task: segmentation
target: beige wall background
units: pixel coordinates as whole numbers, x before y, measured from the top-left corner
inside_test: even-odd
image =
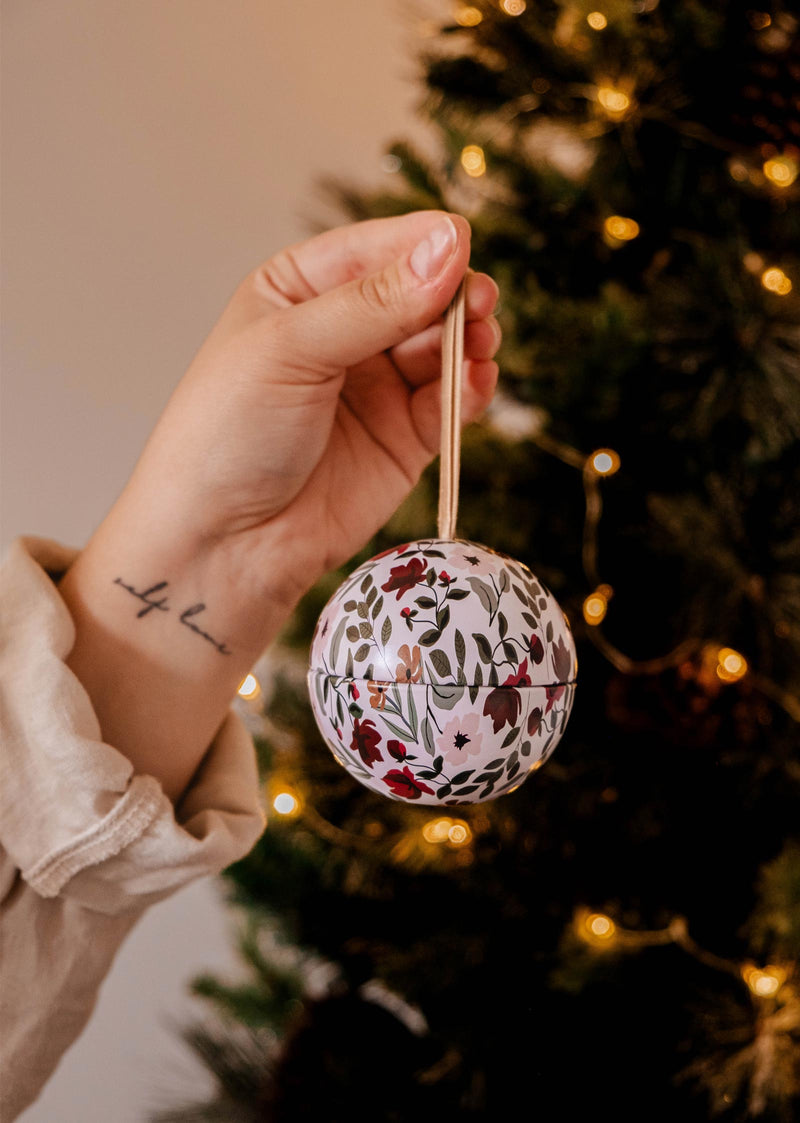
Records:
[[[333,175],[375,185],[391,176],[380,164],[385,144],[397,136],[421,135],[413,112],[421,94],[414,80],[423,6],[388,0],[4,0],[2,8],[2,194],[3,294],[0,537],[3,548],[20,533],[40,534],[80,546],[116,497],[166,399],[241,276],[272,251],[306,234],[310,219],[329,216],[316,191],[318,176]],[[221,906],[217,886],[196,884],[150,912],[122,950],[86,1034],[68,1054],[38,1103],[24,1114],[24,1123],[141,1123],[154,1106],[203,1091],[205,1075],[183,1051],[169,1025],[198,1010],[185,995],[185,982],[202,969],[234,969],[229,915]]]

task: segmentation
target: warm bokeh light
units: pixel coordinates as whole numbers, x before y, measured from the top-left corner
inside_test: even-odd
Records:
[[[763,172],[767,179],[780,188],[785,188],[791,186],[797,178],[798,172],[798,163],[789,156],[780,156],[766,160],[762,167]]]
[[[486,168],[485,156],[482,147],[475,145],[468,145],[462,150],[461,157],[461,162],[462,166],[468,175],[475,178],[479,177],[485,174]]]
[[[746,659],[738,652],[731,648],[722,647],[717,654],[717,663],[716,672],[718,677],[725,682],[735,682],[741,679],[747,673],[748,667]]]
[[[514,16],[520,16],[526,9],[527,5],[525,0],[502,0],[501,5],[502,9],[509,15]]]
[[[771,17],[769,13],[753,10],[748,13],[748,19],[754,30],[763,30],[770,26],[772,22]]]
[[[577,933],[583,940],[595,946],[606,946],[612,941],[616,933],[616,926],[613,920],[605,914],[589,911],[585,909],[578,909],[575,918],[575,925]]]
[[[482,21],[483,17],[479,9],[471,6],[459,6],[456,11],[455,15],[455,19],[458,24],[463,27],[473,27],[478,25]]]
[[[742,969],[742,977],[753,994],[762,998],[772,997],[778,993],[786,978],[786,972],[783,968],[773,965],[768,965],[761,969],[752,964],[746,964]]]
[[[616,117],[623,117],[631,104],[631,99],[626,93],[619,89],[608,86],[600,86],[597,91],[597,100],[609,116]]]
[[[586,20],[590,27],[595,30],[603,30],[607,25],[607,19],[605,15],[598,11],[593,11],[587,15]]]
[[[595,451],[589,458],[589,463],[596,474],[603,476],[608,476],[617,472],[620,467],[620,456],[612,449],[603,448]]]
[[[587,597],[583,603],[583,615],[586,622],[593,626],[599,625],[606,616],[608,605],[608,599],[598,590]]]
[[[469,843],[472,837],[472,833],[467,823],[462,820],[455,820],[450,827],[447,834],[448,841],[455,846],[461,846]]]
[[[729,172],[732,178],[738,182],[745,182],[749,177],[748,169],[746,165],[739,160],[731,160],[728,166]]]
[[[242,698],[248,700],[254,699],[260,695],[261,689],[259,682],[252,673],[248,673],[238,687],[237,694]]]
[[[469,843],[472,838],[472,832],[469,826],[464,820],[445,817],[438,817],[427,822],[422,829],[423,838],[429,843],[434,844],[447,843],[454,847],[460,847]]]
[[[605,220],[604,227],[605,233],[612,239],[616,241],[629,241],[637,237],[640,232],[640,227],[636,221],[628,217],[617,215],[612,215]]]
[[[761,277],[761,282],[764,288],[773,293],[780,295],[787,295],[792,289],[792,283],[788,276],[779,267],[770,267],[764,271]]]
[[[281,791],[273,798],[272,803],[273,809],[279,814],[283,816],[291,816],[297,814],[300,808],[300,804],[298,799],[293,793],[286,791]]]
[[[443,842],[448,838],[448,834],[453,824],[452,819],[445,817],[441,817],[429,821],[422,829],[423,836],[428,843],[439,843]]]
[[[746,269],[753,274],[760,273],[764,270],[764,260],[761,255],[754,251],[750,251],[744,255],[742,260]]]

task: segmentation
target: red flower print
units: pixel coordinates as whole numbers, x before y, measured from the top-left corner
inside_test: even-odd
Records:
[[[386,693],[389,684],[381,682],[368,681],[367,686],[370,697],[370,707],[379,710],[383,710],[386,702]]]
[[[439,576],[440,583],[444,585],[449,585],[453,579],[447,574],[447,572],[443,570]]]
[[[391,568],[389,580],[380,587],[385,592],[397,591],[397,601],[406,592],[412,589],[423,580],[426,569],[426,562],[421,557],[412,557],[406,564],[397,566]]]
[[[357,718],[354,722],[351,750],[358,753],[365,765],[371,768],[374,762],[384,760],[377,746],[380,741],[380,734],[370,718],[360,722]]]
[[[401,611],[401,615],[402,617],[406,617],[410,616],[411,611],[410,607],[406,606]]]
[[[396,740],[389,740],[386,745],[388,752],[395,760],[400,761],[406,757],[407,751],[405,744]]]
[[[529,736],[533,737],[537,733],[541,723],[542,713],[541,708],[537,707],[530,712],[527,722],[527,731]]]
[[[527,658],[518,667],[518,673],[515,675],[509,675],[502,685],[506,686],[531,686],[531,680],[527,672]]]
[[[563,636],[559,636],[558,640],[551,647],[553,664],[556,677],[559,681],[564,682],[569,679],[572,666],[572,657],[564,641]]]
[[[554,703],[560,699],[565,692],[566,687],[563,684],[558,686],[549,686],[544,689],[546,690],[547,704],[545,710],[545,714],[549,713]]]
[[[533,634],[530,639],[528,647],[530,656],[534,663],[539,664],[542,662],[544,655],[544,648],[540,638],[537,635]]]
[[[351,697],[355,700],[359,699],[360,694],[359,690],[354,682],[350,682],[348,687]]]
[[[409,767],[405,766],[402,770],[392,769],[383,776],[382,780],[391,788],[395,795],[408,799],[419,799],[422,793],[433,794],[432,789],[414,777]]]
[[[506,724],[514,726],[517,720],[521,706],[521,697],[518,691],[507,685],[494,688],[489,694],[485,701],[483,715],[491,717],[495,735]]]

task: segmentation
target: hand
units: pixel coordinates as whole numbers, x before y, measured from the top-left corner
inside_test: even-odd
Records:
[[[76,641],[68,661],[92,699],[105,739],[129,756],[138,770],[159,776],[169,796],[178,797],[197,767],[243,676],[280,629],[300,595],[325,571],[353,555],[401,502],[439,447],[441,318],[468,267],[470,230],[463,217],[424,212],[337,229],[281,252],[245,279],[179,384],[123,493],[59,586],[76,625]],[[500,331],[492,315],[498,291],[488,276],[470,273],[467,287],[466,370],[462,415],[465,424],[486,408],[494,388]]]
[[[464,218],[424,211],[399,218],[371,221],[334,230],[283,251],[250,274],[239,288],[169,403],[132,481],[131,489],[144,497],[153,519],[155,495],[166,527],[178,517],[200,552],[207,542],[247,538],[249,565],[274,573],[276,563],[307,586],[320,574],[350,558],[395,510],[439,447],[441,317],[468,266],[469,228]],[[464,422],[472,421],[488,404],[498,373],[493,357],[501,337],[493,312],[498,289],[487,275],[468,275]]]

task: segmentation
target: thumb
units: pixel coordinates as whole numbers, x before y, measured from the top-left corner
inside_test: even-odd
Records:
[[[268,321],[271,336],[295,371],[305,370],[325,377],[363,361],[417,334],[442,315],[453,297],[469,263],[470,226],[463,217],[441,213],[423,239],[401,257],[377,272],[341,285],[309,300],[282,310]]]

